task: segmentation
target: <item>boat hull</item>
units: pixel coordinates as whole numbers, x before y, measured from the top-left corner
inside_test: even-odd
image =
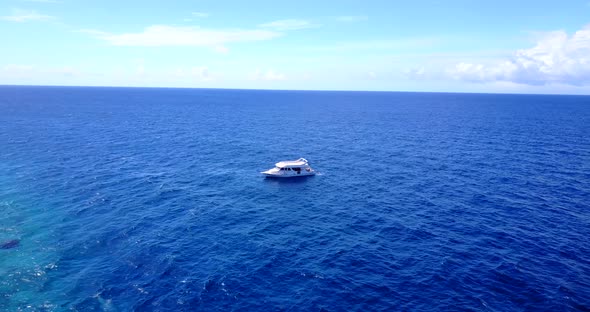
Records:
[[[309,172],[297,174],[279,174],[275,173],[261,172],[265,177],[270,178],[290,178],[305,177],[314,176],[315,174],[315,172]]]

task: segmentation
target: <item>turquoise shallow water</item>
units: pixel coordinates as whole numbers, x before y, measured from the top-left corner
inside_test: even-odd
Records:
[[[35,87],[0,87],[0,243],[18,239],[19,245],[0,250],[0,311],[109,311],[276,310],[280,311],[481,310],[590,310],[590,206],[590,97],[566,96],[213,90]],[[290,181],[263,179],[258,173],[273,166],[276,161],[305,157],[321,175]]]

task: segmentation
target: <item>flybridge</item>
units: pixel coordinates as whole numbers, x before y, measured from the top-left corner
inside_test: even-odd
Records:
[[[282,161],[275,164],[275,166],[279,168],[292,167],[303,167],[308,166],[308,162],[307,160],[303,158],[299,158],[298,160],[288,161]]]

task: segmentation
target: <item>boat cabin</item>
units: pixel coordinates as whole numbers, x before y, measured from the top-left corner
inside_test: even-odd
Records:
[[[304,176],[313,175],[315,174],[314,170],[309,166],[307,160],[303,158],[292,161],[282,161],[275,164],[276,167],[266,171],[262,172],[264,175],[274,177]]]

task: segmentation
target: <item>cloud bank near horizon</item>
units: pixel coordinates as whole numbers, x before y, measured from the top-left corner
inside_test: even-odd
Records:
[[[494,62],[489,64],[461,62],[446,71],[450,76],[458,80],[481,83],[499,81],[503,81],[529,85],[564,84],[578,86],[590,84],[590,23],[570,36],[564,31],[554,31],[543,34],[537,41],[534,47],[527,49],[521,49],[514,52],[511,58]]]

